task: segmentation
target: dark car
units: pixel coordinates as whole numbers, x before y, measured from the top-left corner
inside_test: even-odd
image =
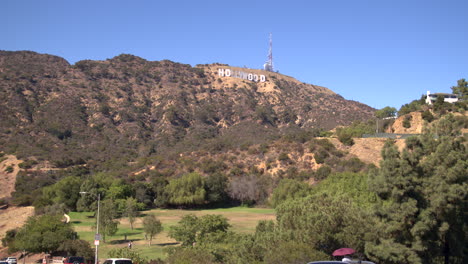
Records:
[[[368,261],[354,260],[352,261],[345,261],[347,262],[339,261],[318,261],[310,262],[307,264],[345,264],[343,263],[352,264],[375,264],[375,263]]]
[[[72,256],[70,257],[66,257],[63,261],[64,264],[85,264],[85,259],[82,257]]]

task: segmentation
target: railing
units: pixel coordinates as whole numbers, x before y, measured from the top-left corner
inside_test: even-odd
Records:
[[[387,133],[377,133],[375,134],[364,134],[363,133],[362,138],[384,138],[401,139],[405,139],[412,136],[417,136],[421,134],[405,134]]]

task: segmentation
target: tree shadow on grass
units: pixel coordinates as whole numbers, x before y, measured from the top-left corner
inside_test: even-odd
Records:
[[[112,245],[127,243],[131,240],[133,242],[143,240],[141,239],[129,239],[125,240],[124,239],[120,240],[113,240],[105,243]]]
[[[71,221],[72,224],[78,224],[82,223],[82,221]]]
[[[166,246],[173,246],[181,244],[178,242],[170,242],[168,243],[159,243],[153,244],[151,245]]]

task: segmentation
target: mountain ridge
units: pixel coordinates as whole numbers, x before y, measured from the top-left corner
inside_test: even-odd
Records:
[[[1,115],[0,142],[8,153],[17,153],[20,157],[31,156],[40,156],[54,161],[57,166],[64,166],[86,163],[88,159],[108,160],[108,153],[123,153],[128,161],[183,142],[209,140],[227,133],[232,129],[242,132],[254,134],[262,129],[274,128],[279,131],[296,127],[306,129],[329,129],[342,125],[347,125],[356,120],[365,120],[373,117],[374,109],[361,103],[347,100],[325,87],[303,83],[291,77],[277,73],[229,66],[225,64],[209,64],[193,66],[165,60],[152,62],[133,55],[123,54],[103,61],[81,60],[72,65],[61,57],[27,51],[0,51],[0,111]],[[219,67],[265,75],[266,82],[255,82],[233,77],[219,76]]]

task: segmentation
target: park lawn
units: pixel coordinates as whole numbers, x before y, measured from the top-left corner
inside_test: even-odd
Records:
[[[203,210],[155,209],[141,212],[141,217],[137,218],[135,222],[132,231],[128,218],[119,218],[118,232],[113,236],[106,236],[106,243],[100,242],[99,251],[99,258],[103,260],[108,257],[109,251],[115,248],[127,247],[129,241],[133,242],[133,249],[140,253],[140,255],[149,259],[165,258],[164,248],[178,246],[178,242],[168,236],[168,231],[171,226],[175,225],[184,215],[191,214],[198,216],[202,216],[208,214],[217,214],[225,216],[231,225],[231,230],[240,233],[253,233],[257,224],[260,220],[274,220],[276,216],[274,209],[238,207],[226,208]],[[93,245],[95,231],[94,229],[96,220],[93,216],[94,212],[71,212],[69,215],[75,230],[78,234],[80,238],[90,242]],[[148,246],[148,241],[145,239],[142,227],[142,217],[149,214],[153,214],[162,222],[164,230],[153,238],[152,245]]]

